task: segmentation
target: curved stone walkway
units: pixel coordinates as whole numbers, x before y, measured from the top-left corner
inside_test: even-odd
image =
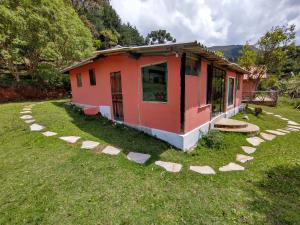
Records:
[[[278,136],[283,136],[288,134],[291,132],[295,132],[300,131],[300,125],[296,122],[288,119],[280,115],[265,111],[264,112],[269,115],[272,115],[282,120],[287,121],[287,127],[285,128],[273,130],[265,130],[264,132],[260,132],[260,137],[256,136],[246,138],[247,142],[254,147],[246,146],[241,146],[242,150],[248,155],[241,154],[236,154],[236,161],[240,163],[245,163],[249,161],[254,160],[254,157],[248,156],[255,152],[257,146],[266,141],[271,141]],[[29,124],[31,131],[42,131],[42,134],[46,137],[51,137],[59,135],[52,131],[45,131],[46,127],[35,122],[35,120],[32,116],[32,107],[36,104],[30,104],[32,105],[25,106],[20,113],[20,117],[25,123]],[[155,165],[159,166],[169,172],[177,173],[182,170],[182,165],[178,163],[162,161],[158,160],[159,161],[155,161]],[[129,152],[126,157],[129,160],[139,164],[144,165],[151,157],[151,155],[142,153],[134,152]],[[217,173],[213,168],[208,165],[191,165],[188,170],[204,175],[213,175]],[[246,169],[244,167],[234,162],[230,162],[223,166],[218,169],[220,172],[241,171]],[[98,142],[88,140],[84,140],[81,144],[81,148],[88,150],[96,149],[101,144]],[[118,155],[121,151],[121,149],[109,145],[101,150],[101,153],[112,155]],[[60,136],[58,138],[70,144],[75,143],[82,138],[78,136]]]

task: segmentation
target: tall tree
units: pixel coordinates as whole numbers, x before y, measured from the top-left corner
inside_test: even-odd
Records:
[[[152,45],[157,44],[165,44],[163,43],[171,42],[175,43],[176,41],[177,40],[173,37],[172,37],[170,33],[165,30],[158,30],[154,31],[151,31],[147,36],[145,42],[146,40],[146,44]]]
[[[56,67],[60,67],[69,63],[85,57],[91,54],[93,50],[92,43],[93,45],[92,36],[89,30],[85,27],[72,7],[68,6],[61,0],[43,0],[39,1],[31,0],[25,0],[15,1],[3,0],[0,6],[0,60],[2,65],[7,68],[18,82],[22,73],[33,75],[37,69],[42,64],[50,64]],[[26,66],[24,70],[20,71],[19,66],[21,65]]]
[[[247,41],[244,46],[243,44],[241,55],[238,59],[238,64],[246,68],[246,69],[250,69],[252,66],[256,65],[257,61],[257,52],[251,48],[251,47]]]
[[[296,50],[296,47],[294,42],[295,38],[295,25],[291,25],[289,26],[278,26],[274,27],[269,31],[268,31],[258,40],[257,45],[259,50],[258,53],[258,63],[263,64],[267,66],[269,72],[276,74],[280,73],[283,66],[287,59],[288,55]]]

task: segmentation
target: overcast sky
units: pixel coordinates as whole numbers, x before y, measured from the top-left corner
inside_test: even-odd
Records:
[[[111,4],[120,16],[123,22],[129,22],[137,27],[140,32],[145,36],[152,30],[165,29],[173,35],[177,40],[177,42],[190,41],[196,40],[208,46],[215,45],[244,44],[247,40],[254,44],[262,34],[273,26],[287,24],[295,24],[297,32],[297,44],[300,44],[300,0],[111,0]]]

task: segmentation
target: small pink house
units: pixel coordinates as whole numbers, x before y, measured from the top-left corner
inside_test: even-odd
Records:
[[[102,116],[138,129],[167,142],[183,150],[188,150],[196,144],[199,138],[213,126],[215,120],[222,117],[230,117],[241,110],[242,84],[243,76],[247,71],[235,64],[231,63],[215,54],[196,42],[178,43],[133,47],[123,47],[97,51],[94,56],[81,62],[64,69],[64,73],[69,71],[72,91],[72,102],[82,107],[99,110]]]

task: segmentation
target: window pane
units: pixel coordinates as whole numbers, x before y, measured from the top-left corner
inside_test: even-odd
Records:
[[[81,74],[77,74],[76,76],[77,82],[77,87],[82,87],[82,81]]]
[[[142,68],[142,80],[143,96],[143,100],[146,101],[150,101],[167,102],[167,63],[162,63],[160,64],[159,64],[148,66]]]
[[[229,78],[228,83],[228,105],[233,105],[234,91],[234,80],[233,78]]]
[[[186,63],[185,74],[188,75],[193,75],[198,76],[200,72],[200,60],[198,60],[190,58],[187,57],[186,59]]]
[[[90,85],[93,85],[91,86],[96,85],[96,84],[95,70],[94,69],[90,69],[89,72]]]

